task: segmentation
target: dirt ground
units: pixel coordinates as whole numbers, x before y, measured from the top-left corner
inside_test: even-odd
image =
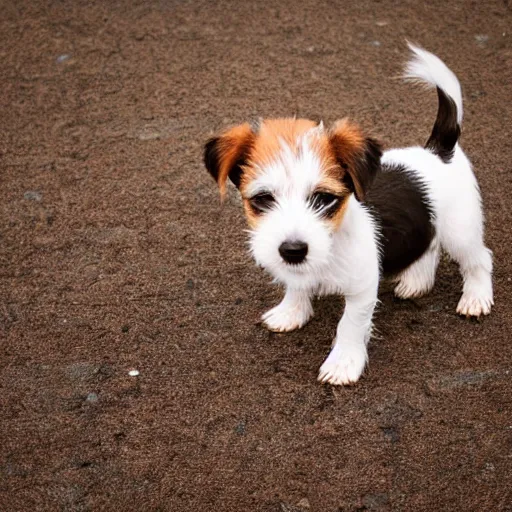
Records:
[[[358,1],[303,0],[299,2],[163,1],[50,2],[27,0],[2,3],[0,18],[0,99],[2,118],[0,137],[0,438],[0,511],[192,511],[339,512],[371,510],[426,511],[512,511],[512,353],[509,333],[512,325],[511,141],[512,15],[509,1]],[[235,192],[221,207],[215,185],[202,166],[202,144],[212,132],[257,116],[299,115],[333,121],[348,114],[391,146],[424,143],[435,118],[436,96],[396,81],[406,55],[405,37],[439,54],[459,76],[464,88],[465,110],[462,144],[473,161],[484,197],[488,243],[495,255],[495,307],[491,316],[480,323],[459,318],[455,311],[462,284],[455,265],[443,260],[434,291],[424,299],[400,302],[383,286],[368,370],[356,387],[335,389],[316,383],[317,370],[328,352],[343,305],[338,297],[317,300],[315,319],[301,331],[276,336],[257,324],[260,315],[279,301],[281,293],[248,257],[241,209]]]

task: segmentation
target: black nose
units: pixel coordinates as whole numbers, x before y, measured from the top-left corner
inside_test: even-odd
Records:
[[[306,243],[299,241],[294,241],[292,242],[286,241],[281,244],[279,248],[279,252],[283,259],[288,263],[293,264],[297,264],[301,263],[305,259],[308,252],[308,246]]]

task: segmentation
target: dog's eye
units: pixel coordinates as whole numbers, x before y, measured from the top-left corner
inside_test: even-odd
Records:
[[[333,215],[337,210],[340,204],[341,200],[339,196],[325,192],[316,192],[311,196],[309,201],[313,209],[322,215],[329,217]]]
[[[270,210],[275,202],[275,199],[272,194],[268,193],[269,192],[265,192],[256,195],[249,199],[249,202],[253,210],[257,213],[262,213]]]

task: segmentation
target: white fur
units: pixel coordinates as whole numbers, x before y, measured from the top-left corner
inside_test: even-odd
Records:
[[[248,190],[249,195],[264,191],[274,194],[276,204],[251,232],[250,247],[255,260],[272,274],[277,282],[283,283],[287,291],[282,302],[263,316],[263,320],[271,330],[288,331],[302,326],[312,317],[311,297],[315,294],[343,294],[346,300],[345,311],[338,325],[331,352],[320,369],[318,380],[336,385],[354,383],[360,378],[367,361],[367,343],[371,335],[372,318],[376,303],[379,279],[379,254],[377,228],[369,211],[352,196],[340,226],[335,231],[306,201],[321,179],[321,163],[309,144],[324,128],[320,125],[298,140],[299,151],[295,152],[283,142],[280,153],[272,164],[258,170],[259,174]],[[435,219],[436,237],[425,254],[399,275],[395,293],[402,298],[418,296],[429,291],[433,286],[441,248],[445,249],[460,265],[464,281],[463,294],[456,311],[461,314],[476,316],[489,313],[493,300],[491,275],[492,269],[491,252],[483,245],[483,219],[479,189],[470,164],[462,149],[457,145],[451,162],[447,164],[431,152],[421,147],[389,150],[383,155],[382,164],[399,164],[425,184]],[[458,118],[462,120],[462,101],[458,79],[438,58],[424,50],[411,46],[414,56],[407,68],[407,77],[440,87],[455,100],[458,110]],[[279,246],[285,241],[303,241],[309,245],[306,261],[298,265],[289,265],[279,255]]]
[[[389,151],[383,156],[382,163],[402,163],[427,184],[436,219],[436,230],[439,243],[459,264],[464,281],[463,294],[456,309],[459,314],[469,316],[489,315],[493,302],[492,271],[492,252],[485,247],[483,240],[484,224],[479,187],[468,159],[457,143],[452,160],[447,165],[423,148],[411,148]],[[457,107],[457,119],[460,126],[463,116],[462,96],[460,84],[456,76],[438,57],[416,46],[408,44],[414,55],[407,65],[405,71],[405,78],[431,86],[440,88],[453,99]],[[434,276],[438,261],[432,254],[405,270],[411,274],[423,265],[423,273]],[[399,285],[398,294],[403,296],[404,288]]]
[[[282,332],[294,330],[300,328],[307,323],[313,315],[313,308],[311,302],[311,297],[309,293],[305,291],[288,288],[284,297],[281,303],[263,315],[262,319],[269,329],[276,332]]]
[[[419,297],[427,293],[433,288],[435,280],[435,275],[440,257],[440,246],[438,238],[436,237],[432,241],[427,251],[416,261],[397,276],[397,284],[394,291],[396,296],[403,299]]]
[[[256,261],[273,275],[275,279],[286,286],[286,295],[279,305],[263,315],[262,319],[271,330],[288,331],[303,326],[312,315],[311,297],[315,294],[344,294],[346,302],[345,311],[339,324],[331,353],[320,370],[319,379],[334,384],[348,384],[357,381],[364,369],[367,359],[366,345],[369,337],[373,312],[376,304],[379,278],[379,256],[376,238],[376,229],[371,215],[354,197],[350,198],[342,224],[336,231],[332,232],[331,225],[309,206],[307,200],[322,178],[319,159],[310,148],[309,141],[315,133],[308,133],[300,142],[301,151],[295,153],[283,144],[283,151],[273,163],[260,171],[260,175],[251,185],[250,193],[254,194],[263,190],[271,192],[276,200],[276,207],[266,214],[256,229],[251,232],[250,247]],[[308,253],[305,264],[290,265],[283,261],[278,251],[280,244],[287,240],[299,240],[308,243]]]
[[[459,314],[469,316],[489,315],[493,302],[492,271],[492,253],[483,243],[484,223],[479,187],[468,159],[457,143],[452,160],[446,164],[428,151],[419,147],[392,150],[385,153],[382,159],[383,164],[401,164],[427,184],[429,198],[434,211],[437,238],[427,253],[404,272],[395,291],[399,297],[410,297],[426,292],[432,286],[438,262],[438,243],[454,259],[459,263],[464,282],[463,293],[456,310]],[[453,99],[457,107],[457,119],[459,126],[463,118],[463,109],[460,83],[454,73],[436,56],[416,46],[408,44],[414,55],[405,68],[405,78],[430,86],[440,88]]]
[[[449,96],[453,99],[457,107],[457,121],[460,126],[463,118],[463,111],[462,96],[460,84],[454,73],[448,68],[444,62],[435,55],[419,47],[409,43],[408,45],[413,54],[405,68],[404,79],[412,81],[430,87],[439,87]]]
[[[483,218],[479,188],[469,161],[458,144],[451,162],[447,164],[431,152],[420,147],[390,150],[383,154],[382,164],[403,164],[407,171],[417,175],[427,186],[429,199],[434,211],[436,233],[439,244],[455,260],[459,263],[464,282],[463,294],[457,308],[459,314],[467,316],[489,315],[493,303],[492,272],[492,252],[485,247],[483,240]],[[437,267],[437,257],[425,255],[405,271],[411,273],[415,265],[422,265],[426,283],[430,282]],[[407,295],[399,288],[397,295],[405,298],[416,294]],[[424,291],[428,291],[428,287],[419,287]]]

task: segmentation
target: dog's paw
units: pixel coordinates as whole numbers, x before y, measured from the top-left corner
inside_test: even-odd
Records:
[[[402,277],[394,289],[395,296],[401,299],[409,299],[421,297],[430,291],[431,287],[421,282],[415,281],[411,279],[403,279]]]
[[[457,307],[457,313],[463,316],[470,317],[479,317],[482,315],[486,315],[490,314],[492,305],[494,304],[492,295],[482,294],[484,295],[479,296],[473,293],[467,292],[462,295]]]
[[[364,343],[358,344],[354,344],[336,343],[325,361],[322,365],[319,372],[318,380],[323,383],[328,383],[332,385],[347,385],[352,384],[358,381],[363,372],[367,362],[367,351]]]
[[[416,269],[408,269],[402,273],[399,277],[398,283],[394,289],[395,296],[401,299],[409,299],[421,297],[431,291],[434,284],[435,272],[421,272]]]
[[[313,315],[313,310],[311,305],[302,304],[293,306],[282,303],[267,312],[262,316],[262,320],[269,330],[276,332],[285,332],[294,330],[303,327],[310,319]]]

